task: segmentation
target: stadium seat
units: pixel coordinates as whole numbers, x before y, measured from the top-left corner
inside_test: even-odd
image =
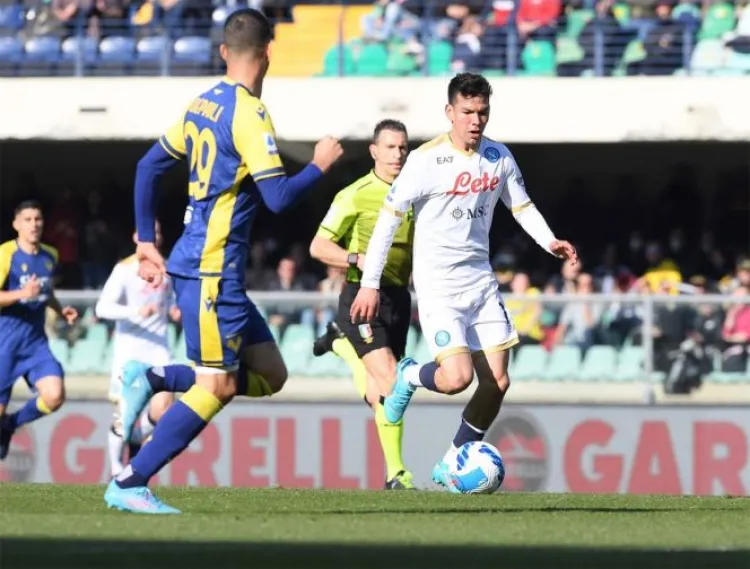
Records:
[[[701,18],[701,12],[699,7],[694,4],[681,2],[674,7],[671,14],[673,20],[678,21],[684,17],[691,17],[700,20]]]
[[[362,46],[356,59],[355,71],[355,75],[360,76],[374,76],[372,77],[384,76],[387,74],[388,54],[386,47],[380,43],[365,43]]]
[[[577,40],[569,37],[562,36],[557,39],[556,48],[556,61],[558,64],[563,63],[567,63],[581,61],[584,56],[584,51],[579,44]]]
[[[729,51],[726,63],[728,69],[734,71],[744,74],[750,74],[750,54],[741,53],[734,51]]]
[[[563,34],[565,36],[576,40],[585,26],[594,16],[593,10],[572,10],[566,14],[567,18],[567,26]]]
[[[30,76],[47,76],[52,75],[61,56],[61,41],[56,37],[42,36],[29,39],[25,45],[25,52],[24,59],[19,71],[19,75]]]
[[[723,67],[725,59],[725,49],[722,40],[703,40],[698,42],[693,52],[691,59],[691,72],[695,74],[710,74]]]
[[[556,71],[555,46],[550,42],[544,41],[528,41],[522,52],[521,57],[524,69],[524,75],[529,76],[550,76],[555,75]]]
[[[312,346],[314,339],[314,334],[312,328],[298,324],[292,324],[287,327],[282,337],[280,349],[283,357],[288,367],[289,373],[295,375],[307,375],[307,371],[312,357]]]
[[[171,42],[167,36],[153,36],[142,38],[136,45],[136,49],[135,62],[133,70],[134,74],[139,75],[154,76],[162,75],[171,60],[171,53],[172,47]]]
[[[109,339],[109,331],[107,325],[103,323],[97,323],[89,326],[86,335],[86,339],[95,343],[104,349]]]
[[[719,39],[726,33],[732,30],[736,24],[736,18],[733,4],[723,2],[711,5],[707,11],[698,34],[698,40],[708,40]]]
[[[172,353],[172,357],[175,363],[187,364],[190,363],[187,354],[187,349],[184,332],[177,337],[176,345]]]
[[[174,44],[171,71],[172,75],[188,76],[205,74],[208,72],[211,59],[211,42],[209,38],[198,36],[185,36],[176,40]]]
[[[212,25],[215,27],[222,28],[226,20],[232,13],[240,8],[239,4],[237,7],[221,6],[215,8],[212,14]]]
[[[0,77],[15,76],[19,65],[23,58],[23,45],[21,41],[12,37],[0,37]]]
[[[617,352],[615,348],[611,346],[593,346],[587,351],[583,360],[578,379],[582,381],[609,381],[613,379],[615,375],[617,363]]]
[[[416,345],[412,358],[421,364],[434,360],[428,343],[423,335],[422,335]]]
[[[619,2],[615,4],[611,7],[615,17],[621,26],[628,26],[631,16],[631,7],[628,3]]]
[[[546,369],[549,355],[545,348],[539,345],[526,345],[520,347],[513,360],[512,370],[510,374],[512,380],[522,381],[539,380],[543,379]]]
[[[342,70],[344,76],[352,75],[355,71],[355,62],[351,47],[347,45],[340,46],[336,45],[329,49],[326,53],[324,59],[322,76],[327,77],[332,77],[339,76]]]
[[[324,377],[343,378],[349,376],[349,371],[344,361],[334,354],[330,352],[319,357],[313,357],[306,369],[301,375],[313,377]]]
[[[276,324],[269,324],[269,330],[270,330],[273,337],[277,343],[277,344],[280,342],[281,336],[280,326]]]
[[[389,49],[389,53],[387,67],[389,75],[398,76],[408,76],[414,73],[418,67],[415,57],[403,51],[403,44],[395,44]]]
[[[88,339],[80,339],[71,347],[68,366],[65,371],[73,375],[85,375],[98,373],[102,367],[105,353],[106,345],[94,340],[92,340]]]
[[[58,64],[58,75],[73,75],[77,73],[80,57],[81,75],[86,74],[87,70],[96,62],[97,56],[97,42],[94,38],[73,36],[66,39],[62,42],[61,49],[61,58]]]
[[[60,362],[64,369],[67,369],[67,363],[68,365],[70,351],[68,342],[64,339],[60,338],[50,338],[49,341],[50,350],[55,358]]]
[[[643,365],[643,348],[639,346],[629,346],[622,349],[619,356],[617,370],[614,379],[619,382],[631,382],[643,379],[644,374]]]
[[[628,64],[635,63],[644,60],[646,57],[646,51],[642,41],[635,39],[637,40],[631,40],[625,48],[623,55],[613,74],[616,75],[625,75]]]
[[[581,363],[581,349],[577,346],[559,346],[554,349],[549,357],[548,363],[542,379],[549,381],[568,381],[577,379],[580,371]]]
[[[99,56],[96,64],[93,70],[94,74],[100,76],[115,76],[122,75],[129,71],[134,60],[135,48],[135,41],[131,38],[123,36],[110,36],[103,39],[99,45]]]
[[[23,7],[19,4],[13,4],[11,5],[0,6],[0,35],[12,34],[19,30],[23,27],[25,15]]]
[[[452,46],[449,42],[441,41],[432,41],[427,46],[427,63],[429,75],[448,75],[451,71],[451,63],[453,55],[453,50]]]

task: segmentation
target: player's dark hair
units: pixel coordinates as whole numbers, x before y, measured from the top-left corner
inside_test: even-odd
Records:
[[[405,125],[400,121],[392,119],[384,119],[377,123],[374,129],[373,134],[372,142],[376,144],[381,133],[386,130],[403,133],[408,137],[408,133]]]
[[[41,212],[42,211],[42,207],[40,202],[36,200],[24,200],[17,205],[14,210],[14,216],[16,216],[22,211],[28,209],[33,209],[37,210]]]
[[[225,21],[223,33],[223,42],[230,51],[239,53],[254,50],[258,51],[266,48],[273,39],[273,29],[271,24],[262,12],[249,8],[234,11]]]
[[[479,97],[489,101],[492,94],[492,88],[486,78],[481,75],[467,72],[456,75],[450,82],[448,88],[448,103],[451,104],[455,103],[456,97],[460,95],[465,98],[472,98]]]

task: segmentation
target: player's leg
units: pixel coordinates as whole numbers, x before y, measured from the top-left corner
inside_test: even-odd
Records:
[[[129,454],[129,458],[131,461],[144,445],[149,441],[157,423],[166,412],[169,407],[175,400],[174,394],[166,392],[154,394],[132,432],[131,438],[128,442]]]
[[[234,287],[228,280],[220,284],[219,278],[199,279],[185,279],[175,278],[174,283],[178,306],[181,310],[188,357],[197,363],[195,384],[177,401],[169,407],[154,429],[151,440],[107,489],[105,500],[110,507],[141,513],[171,514],[180,512],[162,503],[147,488],[148,481],[167,463],[182,452],[202,431],[208,423],[237,393],[239,360],[236,352],[243,340],[242,331],[248,317],[237,297],[241,284]],[[130,388],[123,383],[123,396]]]
[[[0,337],[0,348],[3,354],[0,358],[0,460],[4,460],[8,454],[13,431],[5,426],[8,416],[6,412],[12,393],[13,386],[18,375],[15,369],[15,349],[11,342],[5,341]]]

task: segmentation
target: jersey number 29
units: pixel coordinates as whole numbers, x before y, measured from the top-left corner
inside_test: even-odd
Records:
[[[212,170],[216,159],[217,151],[215,134],[208,127],[200,130],[194,122],[190,121],[185,123],[184,132],[185,137],[191,145],[190,162],[189,195],[197,200],[205,198],[208,191]]]

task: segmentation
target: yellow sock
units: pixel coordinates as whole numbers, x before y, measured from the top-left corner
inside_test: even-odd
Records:
[[[248,371],[247,374],[247,390],[246,395],[249,397],[258,398],[272,395],[273,391],[267,381],[264,377],[254,372]]]
[[[349,340],[344,338],[339,338],[334,340],[332,345],[334,353],[342,359],[347,364],[351,371],[356,388],[360,396],[364,399],[366,396],[366,391],[367,373],[364,364],[357,354],[353,346]]]
[[[397,423],[392,423],[387,420],[385,416],[382,404],[378,403],[375,407],[375,420],[379,438],[384,456],[387,474],[387,479],[390,480],[401,471],[406,470],[403,461],[402,455],[403,419]]]

